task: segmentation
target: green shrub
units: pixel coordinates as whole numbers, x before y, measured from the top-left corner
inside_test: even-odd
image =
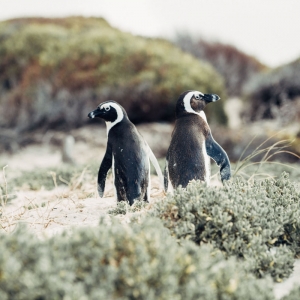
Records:
[[[99,226],[94,228],[88,227],[77,229],[67,233],[59,234],[50,239],[40,240],[30,234],[26,229],[22,228],[10,235],[2,235],[0,247],[0,299],[137,299],[205,299],[209,300],[220,299],[273,299],[271,281],[267,279],[259,280],[246,272],[246,267],[239,263],[234,259],[225,260],[222,254],[218,251],[211,252],[211,248],[206,246],[200,248],[188,241],[183,241],[180,246],[169,234],[158,219],[149,218],[138,224],[124,225],[113,220],[107,221],[102,220]]]
[[[191,182],[186,189],[177,189],[173,196],[169,195],[166,200],[159,203],[153,208],[153,213],[163,219],[166,226],[177,239],[186,239],[191,240],[198,244],[210,243],[216,248],[221,250],[227,257],[234,255],[251,263],[253,271],[259,278],[269,274],[277,281],[289,276],[293,270],[294,255],[299,255],[300,251],[300,200],[300,191],[296,184],[290,181],[287,174],[283,173],[279,179],[274,180],[254,181],[253,185],[239,178],[227,183],[223,188],[208,187],[198,182]]]
[[[165,40],[139,37],[118,30],[112,27],[102,18],[91,18],[72,17],[60,19],[19,19],[2,22],[0,28],[0,100],[1,106],[0,127],[14,127],[21,131],[44,127],[59,127],[70,128],[79,126],[88,122],[87,113],[96,107],[100,102],[112,99],[120,103],[128,113],[131,120],[135,122],[170,120],[174,118],[175,104],[180,94],[185,90],[192,89],[219,94],[224,101],[225,94],[222,77],[207,63],[199,61]],[[227,119],[223,109],[223,100],[207,108],[207,113],[216,121],[225,124]]]

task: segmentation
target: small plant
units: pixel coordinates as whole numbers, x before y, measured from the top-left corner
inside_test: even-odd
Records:
[[[131,206],[125,201],[121,201],[119,202],[118,202],[116,207],[108,211],[108,214],[115,215],[126,215],[127,213],[131,213],[138,212],[145,208],[146,207],[148,203],[144,201],[137,201]]]

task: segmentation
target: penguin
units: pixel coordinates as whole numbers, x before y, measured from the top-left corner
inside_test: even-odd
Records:
[[[226,153],[218,143],[214,139],[207,121],[206,116],[203,110],[208,103],[220,100],[219,96],[215,94],[204,94],[198,91],[186,91],[178,97],[176,108],[176,117],[175,124],[169,148],[167,152],[166,162],[164,172],[164,186],[165,192],[171,191],[179,186],[186,187],[191,180],[198,180],[203,181],[209,184],[210,178],[210,157],[215,161],[220,168],[220,173],[222,182],[231,178],[231,171],[230,162]]]
[[[126,201],[131,205],[137,200],[150,201],[150,159],[154,166],[161,182],[163,182],[163,176],[157,160],[149,146],[137,130],[133,123],[130,121],[124,108],[116,102],[111,100],[102,103],[93,111],[88,114],[88,118],[102,118],[106,123],[108,140],[106,151],[98,172],[98,192],[101,199],[104,193],[106,177],[110,168],[112,168],[113,179],[117,201]]]

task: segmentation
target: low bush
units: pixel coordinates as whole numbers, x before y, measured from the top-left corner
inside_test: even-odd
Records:
[[[169,195],[165,201],[158,202],[151,212],[162,219],[165,225],[177,239],[185,239],[194,241],[198,245],[209,243],[229,257],[233,255],[250,263],[253,272],[259,277],[263,277],[269,274],[277,281],[289,276],[293,269],[294,256],[300,255],[300,190],[296,183],[292,183],[288,178],[288,174],[284,173],[279,178],[275,180],[268,179],[260,181],[255,179],[253,184],[239,178],[225,184],[223,188],[208,187],[199,182],[191,182],[186,189],[177,189],[173,195]]]
[[[21,228],[11,235],[1,235],[0,255],[0,299],[133,299],[205,299],[209,300],[220,299],[273,299],[271,281],[267,279],[259,280],[246,272],[246,267],[238,263],[232,258],[226,261],[219,251],[212,252],[210,247],[205,246],[200,248],[188,241],[183,241],[180,246],[169,234],[167,229],[163,227],[160,220],[148,218],[139,224],[124,225],[113,220],[107,221],[101,220],[100,225],[94,228],[87,227],[60,234],[50,239],[40,240],[33,236],[25,229]]]

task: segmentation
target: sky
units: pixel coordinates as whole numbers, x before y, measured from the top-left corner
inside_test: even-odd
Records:
[[[250,55],[257,57],[260,61],[272,67],[287,63],[300,57],[300,0],[294,0],[50,0],[0,0],[0,20],[29,16],[62,17],[76,15],[104,17],[111,25],[125,31],[144,36],[173,38],[177,33],[189,33],[195,37],[202,37],[214,41],[218,41],[233,45]]]

